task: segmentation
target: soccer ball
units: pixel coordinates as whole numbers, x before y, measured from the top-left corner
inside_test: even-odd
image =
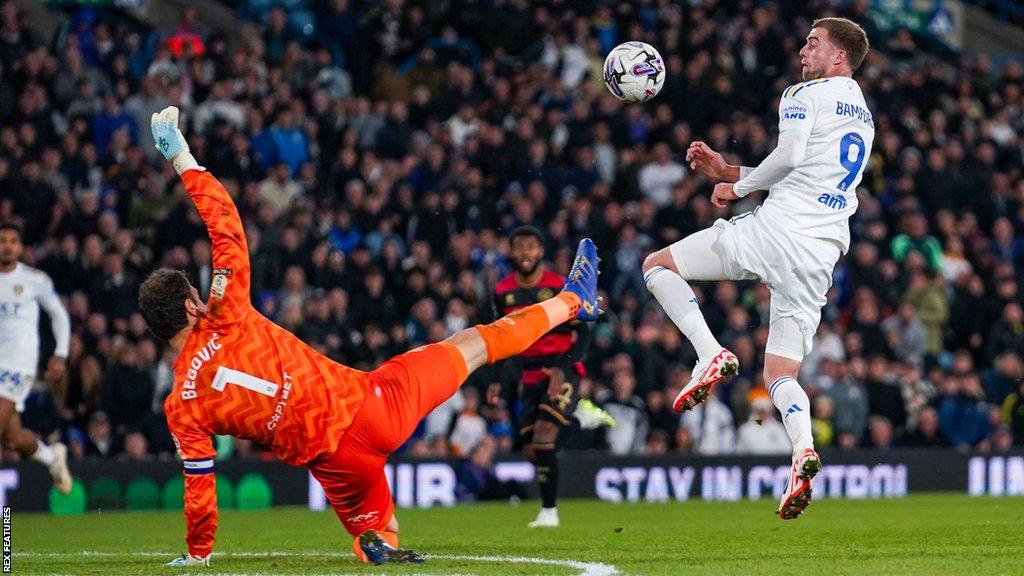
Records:
[[[655,48],[647,43],[632,41],[618,45],[607,56],[604,66],[604,82],[611,93],[621,100],[632,103],[648,101],[659,93],[665,81],[665,67],[661,56]]]

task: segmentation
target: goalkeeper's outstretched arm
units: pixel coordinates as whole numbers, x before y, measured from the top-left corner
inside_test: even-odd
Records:
[[[250,263],[244,228],[236,206],[225,188],[194,159],[178,125],[178,108],[171,106],[152,116],[152,129],[156,147],[172,164],[180,176],[206,227],[211,241],[213,275],[206,319],[215,325],[226,325],[240,321],[251,308],[250,299]]]

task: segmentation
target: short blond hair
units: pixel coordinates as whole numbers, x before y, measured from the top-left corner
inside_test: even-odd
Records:
[[[821,28],[828,31],[829,41],[847,53],[847,58],[852,70],[859,68],[863,62],[870,47],[866,33],[862,27],[849,19],[837,17],[827,17],[814,20],[812,28]]]

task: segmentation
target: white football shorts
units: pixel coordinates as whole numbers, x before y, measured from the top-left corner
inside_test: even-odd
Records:
[[[766,352],[799,361],[809,352],[820,320],[820,312],[826,301],[826,294],[832,284],[833,269],[841,254],[839,242],[806,236],[790,232],[755,211],[727,220],[719,219],[711,227],[693,234],[671,245],[670,252],[681,275],[686,280],[761,280],[771,291],[770,324]]]
[[[14,402],[17,412],[22,413],[25,407],[25,402],[33,387],[36,375],[32,374],[0,367],[0,398],[7,399]]]

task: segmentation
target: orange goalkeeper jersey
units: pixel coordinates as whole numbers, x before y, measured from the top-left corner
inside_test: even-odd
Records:
[[[181,177],[208,230],[212,245],[212,279],[207,311],[192,332],[174,364],[174,386],[164,405],[166,419],[183,462],[186,480],[185,509],[188,548],[193,555],[206,555],[211,551],[217,520],[212,435],[230,435],[268,445],[282,461],[297,466],[334,451],[362,402],[367,373],[336,364],[257,312],[250,303],[250,264],[243,226],[233,201],[219,182],[204,170],[187,170]]]

